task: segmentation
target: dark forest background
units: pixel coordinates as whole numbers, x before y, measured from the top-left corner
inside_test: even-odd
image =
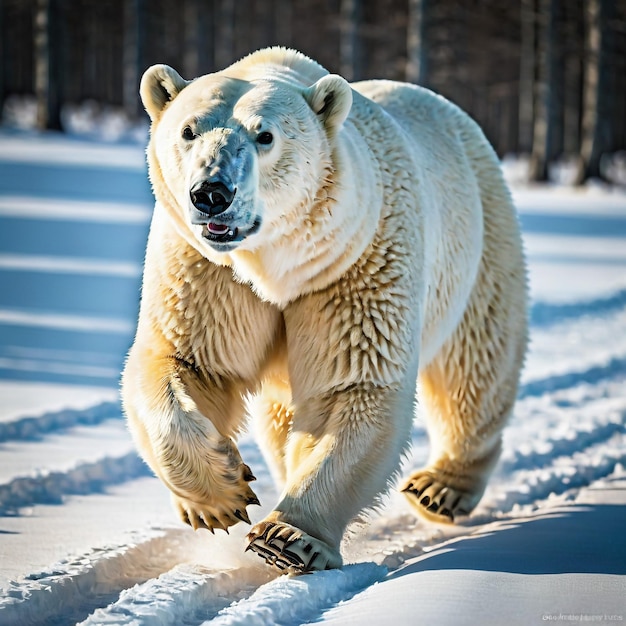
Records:
[[[61,106],[89,99],[122,108],[130,121],[143,116],[137,93],[141,74],[151,64],[161,62],[174,66],[187,78],[218,70],[257,48],[269,45],[283,45],[297,48],[348,79],[386,78],[411,81],[431,88],[457,103],[479,122],[501,156],[509,153],[530,154],[529,179],[547,180],[549,164],[565,158],[576,162],[575,182],[582,183],[590,177],[604,177],[606,157],[626,148],[626,0],[294,0],[0,0],[0,108],[9,96],[33,94],[37,100],[37,127],[44,129],[61,129]]]

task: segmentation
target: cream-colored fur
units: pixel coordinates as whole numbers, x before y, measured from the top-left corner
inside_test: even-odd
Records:
[[[475,508],[499,453],[501,432],[513,405],[526,344],[526,279],[517,218],[494,153],[477,126],[453,104],[419,87],[382,80],[350,85],[297,52],[272,47],[253,54],[221,72],[187,82],[168,66],[154,66],[145,73],[140,92],[152,122],[148,159],[156,203],[147,249],[138,332],[123,376],[123,398],[131,429],[143,456],[171,491],[180,516],[194,527],[225,528],[248,518],[245,506],[258,502],[248,483],[254,478],[234,442],[245,421],[246,405],[255,420],[264,452],[283,492],[273,511],[250,531],[250,548],[281,569],[301,572],[341,565],[339,545],[348,522],[373,503],[394,479],[409,442],[417,383],[432,446],[428,466],[410,476],[402,487],[417,512],[437,521],[449,521]],[[193,186],[217,179],[235,191],[232,203],[215,215],[191,219]]]

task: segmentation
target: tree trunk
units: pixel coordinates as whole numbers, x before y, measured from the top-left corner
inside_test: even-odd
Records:
[[[535,103],[532,152],[529,167],[529,180],[536,182],[547,181],[549,160],[553,155],[552,132],[552,125],[555,115],[555,99],[554,88],[556,77],[556,57],[555,48],[557,0],[539,0],[537,50],[537,78],[535,86]]]
[[[581,185],[590,178],[603,178],[600,166],[600,160],[603,152],[608,148],[609,112],[608,100],[610,96],[609,92],[607,59],[609,10],[612,0],[588,0],[585,6],[585,48],[583,94],[582,135],[581,146],[576,175],[575,184]]]
[[[565,15],[562,1],[557,1],[554,7],[553,24],[551,38],[551,68],[550,72],[551,78],[551,94],[549,116],[549,126],[550,138],[547,156],[548,163],[554,161],[563,154],[564,138],[564,100],[565,78],[565,64],[563,52],[563,31]]]
[[[277,44],[288,47],[292,45],[293,34],[292,31],[292,25],[293,11],[292,0],[275,0],[274,9],[274,13],[276,40]]]
[[[213,57],[214,43],[214,35],[213,4],[212,0],[185,0],[183,16],[185,41],[184,42],[184,61],[183,61],[185,77],[189,79],[214,71],[215,62]]]
[[[4,28],[5,28],[4,7],[4,0],[0,0],[0,124],[2,120],[4,104],[5,88],[5,77],[7,53],[6,38]]]
[[[236,5],[235,0],[218,0],[218,13],[216,17],[216,26],[214,43],[215,45],[214,50],[216,70],[220,71],[235,61],[235,11]]]
[[[428,52],[427,29],[427,20],[429,4],[429,0],[409,0],[408,4],[407,27],[407,51],[406,80],[424,86],[428,86]]]
[[[145,37],[145,0],[125,0],[124,5],[125,14],[124,19],[123,82],[123,106],[128,118],[133,120],[138,118],[141,112],[141,105],[138,93],[141,77],[146,68],[144,59]]]
[[[534,106],[535,71],[536,63],[535,53],[536,49],[536,37],[535,0],[521,0],[520,21],[521,36],[520,53],[519,102],[519,150],[523,153],[530,153],[532,149]]]
[[[359,36],[358,31],[362,16],[361,0],[341,0],[340,7],[340,72],[347,80],[352,81],[357,80],[362,74],[361,52],[359,42]]]
[[[582,3],[566,4],[567,18],[563,55],[564,59],[563,102],[563,153],[571,157],[578,155],[580,148],[581,105],[582,79],[581,55],[579,53],[583,40],[582,31]]]
[[[62,20],[58,14],[60,9],[59,0],[37,0],[35,16],[35,51],[34,58],[35,80],[35,90],[37,101],[37,127],[41,130],[61,130],[61,83],[60,58],[62,39],[57,36],[57,29]]]

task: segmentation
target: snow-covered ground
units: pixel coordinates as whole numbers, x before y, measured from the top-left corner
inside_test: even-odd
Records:
[[[506,433],[503,459],[477,512],[456,527],[434,527],[415,520],[401,497],[393,492],[368,524],[353,528],[343,547],[345,568],[299,577],[275,577],[255,555],[243,554],[245,527],[234,527],[229,535],[194,532],[176,521],[167,492],[137,458],[121,418],[116,387],[125,352],[131,342],[138,301],[140,272],[151,201],[140,145],[103,145],[59,136],[0,133],[0,601],[0,624],[164,624],[305,624],[533,624],[570,621],[605,623],[626,621],[626,195],[593,187],[579,192],[563,189],[515,189],[529,256],[532,293],[532,344],[514,416]],[[262,507],[251,512],[257,522],[272,505],[276,494],[252,436],[244,437],[239,448],[255,472]],[[408,467],[422,465],[427,453],[426,434],[418,415]]]

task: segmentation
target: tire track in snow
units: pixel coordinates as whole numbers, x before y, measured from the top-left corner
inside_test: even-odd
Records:
[[[531,306],[530,321],[532,327],[547,327],[573,319],[578,319],[587,315],[598,315],[611,313],[626,308],[626,288],[606,297],[595,298],[591,300],[560,304],[541,302],[536,302]]]
[[[86,495],[103,492],[108,487],[145,476],[151,476],[152,472],[135,451],[119,457],[106,457],[90,463],[82,463],[69,471],[42,472],[34,476],[18,477],[0,486],[0,516],[19,514],[19,509],[38,504],[63,504],[63,496]]]
[[[556,393],[537,402],[535,398],[517,403],[516,414],[504,435],[504,450],[495,476],[508,475],[515,471],[541,467],[551,463],[558,458],[606,441],[615,436],[626,434],[626,400],[619,394],[626,384],[626,373],[620,379],[590,386],[585,383],[569,390],[569,397],[562,393]],[[540,440],[524,441],[523,430],[527,420],[539,421],[543,435]]]
[[[272,624],[277,626],[309,623],[317,618],[326,610],[334,606],[339,602],[348,600],[365,588],[383,579],[388,570],[371,562],[343,566],[342,570],[328,570],[309,575],[294,577],[282,576],[261,587],[250,597],[226,608],[212,620],[203,624],[217,626],[261,626]]]
[[[170,529],[148,531],[136,536],[123,545],[93,551],[74,559],[58,563],[49,570],[27,576],[18,583],[11,583],[0,600],[0,625],[39,626],[64,625],[82,619],[98,606],[114,601],[122,590],[147,580],[177,565],[181,561],[178,548],[186,539],[186,530]]]
[[[518,397],[523,398],[530,396],[538,396],[546,393],[570,388],[582,383],[593,384],[609,379],[622,378],[626,372],[626,356],[618,356],[610,359],[610,362],[600,365],[593,365],[584,370],[551,375],[538,380],[531,381],[521,385]]]
[[[123,419],[120,404],[113,402],[104,402],[89,408],[83,409],[68,409],[52,412],[47,412],[39,416],[28,416],[5,422],[0,422],[0,443],[18,440],[37,440],[50,433],[58,433],[79,425],[97,425],[106,420],[116,418]]]
[[[276,576],[265,569],[258,567],[244,567],[222,571],[211,570],[198,565],[179,565],[155,578],[121,592],[118,600],[105,608],[99,608],[81,622],[81,626],[95,626],[107,624],[135,626],[141,624],[147,626],[178,626],[194,622],[199,623],[216,615],[235,600],[244,598]]]
[[[569,456],[574,451],[580,449],[581,443],[587,450],[593,445],[612,439],[618,435],[626,434],[626,425],[624,421],[626,417],[626,411],[622,411],[620,418],[621,422],[609,422],[605,424],[600,424],[592,430],[578,430],[575,439],[570,436],[566,436],[560,439],[556,439],[546,442],[549,445],[543,446],[543,450],[531,450],[517,453],[511,459],[503,460],[499,468],[499,473],[509,473],[514,471],[525,470],[529,467],[537,468],[553,462],[555,457]]]
[[[559,456],[548,466],[536,469],[520,470],[516,473],[515,487],[508,486],[502,490],[494,488],[495,512],[502,511],[508,513],[526,505],[535,505],[548,498],[561,495],[573,490],[578,491],[598,480],[606,477],[626,466],[626,437],[622,434],[616,434],[604,442],[587,447],[570,455]]]
[[[553,496],[562,495],[573,489],[577,490],[611,474],[626,465],[626,397],[622,394],[626,383],[626,371],[592,386],[586,381],[564,390],[546,394],[539,400],[535,398],[520,401],[516,406],[514,417],[506,432],[502,458],[485,498],[498,502],[492,511],[509,513],[517,506],[539,503]]]
[[[80,626],[94,626],[102,624],[160,626],[178,626],[182,624],[208,624],[226,626],[274,625],[304,623],[319,616],[323,611],[341,601],[347,600],[363,589],[380,580],[386,575],[387,569],[371,562],[345,566],[342,570],[331,570],[300,577],[277,576],[264,568],[245,567],[219,572],[211,571],[199,566],[179,566],[153,580],[124,591],[117,602],[103,609],[99,609],[82,622]]]

